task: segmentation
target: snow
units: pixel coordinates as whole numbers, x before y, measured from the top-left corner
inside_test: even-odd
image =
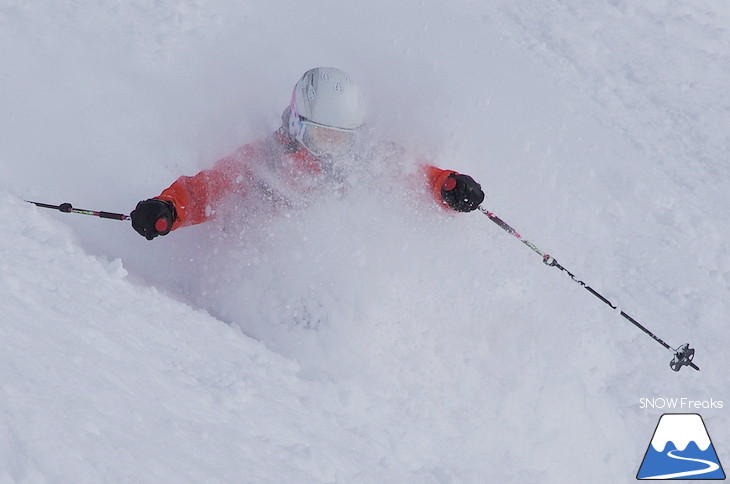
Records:
[[[730,312],[730,168],[728,154],[730,7],[709,0],[629,1],[389,2],[234,2],[207,0],[29,2],[6,0],[0,5],[0,331],[0,482],[622,482],[633,479],[663,408],[641,408],[641,397],[728,401],[726,317]],[[142,199],[156,195],[180,174],[193,174],[244,143],[266,136],[277,124],[298,75],[314,65],[338,66],[358,78],[369,100],[371,140],[395,140],[404,148],[403,171],[424,153],[437,165],[473,175],[488,193],[484,206],[671,345],[692,344],[700,370],[670,371],[671,354],[478,212],[452,215],[439,210],[381,158],[371,159],[373,175],[341,200],[326,198],[311,207],[273,217],[255,213],[232,225],[216,223],[185,229],[148,243],[125,223],[39,209],[24,200],[127,213]],[[721,461],[728,460],[727,407],[701,409]]]
[[[710,446],[711,442],[700,416],[696,415],[669,414],[662,417],[653,437],[651,443],[652,447],[659,452],[663,452],[667,443],[672,441],[678,450],[684,450],[690,442],[695,442],[700,450],[704,451]]]

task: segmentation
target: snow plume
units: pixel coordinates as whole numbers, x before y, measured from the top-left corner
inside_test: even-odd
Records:
[[[659,413],[638,407],[639,398],[660,395],[727,401],[727,316],[730,270],[727,112],[727,7],[699,0],[637,6],[629,2],[450,2],[341,2],[109,1],[11,2],[0,6],[0,293],[3,303],[0,362],[0,480],[11,482],[538,482],[621,482],[632,479]],[[138,201],[157,195],[180,175],[192,175],[245,143],[263,138],[277,128],[297,77],[316,64],[341,67],[359,80],[370,103],[365,155],[353,168],[345,193],[324,191],[310,203],[272,213],[266,206],[227,204],[228,216],[148,242],[125,223],[42,210],[23,199],[129,213]],[[417,165],[423,160],[474,176],[488,193],[484,205],[671,344],[693,343],[702,372],[669,370],[671,354],[478,213],[449,214],[417,188]],[[729,427],[721,409],[702,411],[709,428]],[[715,431],[713,443],[721,454],[730,442]]]

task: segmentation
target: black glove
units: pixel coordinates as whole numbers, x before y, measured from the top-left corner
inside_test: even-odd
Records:
[[[455,173],[451,173],[441,187],[441,195],[444,201],[453,209],[460,212],[469,212],[474,210],[481,204],[484,199],[485,195],[480,186],[474,179],[467,175]]]
[[[144,201],[140,201],[130,215],[133,228],[141,235],[150,240],[159,235],[163,236],[169,233],[176,215],[174,206],[171,202],[158,199],[149,199]]]

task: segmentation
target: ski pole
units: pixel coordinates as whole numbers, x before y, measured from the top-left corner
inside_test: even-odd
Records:
[[[124,214],[101,211],[96,211],[73,208],[70,203],[63,203],[59,205],[53,205],[31,201],[26,201],[42,208],[53,209],[66,213],[72,213],[95,216],[103,218],[118,220],[129,220],[130,216]]]
[[[508,224],[493,213],[479,206],[479,210],[491,220],[504,230],[515,237],[532,250],[542,257],[544,263],[551,267],[555,267],[564,272],[575,282],[584,288],[614,310],[619,308],[597,291],[582,281],[576,278],[576,276],[564,267],[553,257],[539,249],[535,244],[525,239],[514,229]],[[679,371],[682,366],[689,366],[699,371],[700,370],[693,362],[695,350],[689,347],[688,343],[681,346],[675,349],[673,348],[642,325],[635,319],[620,309],[620,315],[626,319],[649,336],[667,349],[673,352],[674,357],[670,363],[671,370]]]

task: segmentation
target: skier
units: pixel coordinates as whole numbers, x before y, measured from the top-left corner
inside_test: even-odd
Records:
[[[131,215],[133,229],[149,240],[165,235],[178,228],[204,222],[212,217],[228,200],[247,201],[253,196],[275,205],[294,206],[308,194],[320,190],[341,190],[344,173],[358,158],[354,152],[356,135],[365,118],[363,99],[358,86],[347,73],[335,68],[317,67],[306,72],[295,85],[290,104],[283,112],[281,127],[267,139],[242,146],[232,154],[218,161],[212,169],[204,170],[193,176],[182,176],[156,197],[139,202]],[[468,212],[477,208],[485,197],[480,185],[467,175],[427,165],[423,167],[424,189],[430,189],[438,202],[456,211]]]

